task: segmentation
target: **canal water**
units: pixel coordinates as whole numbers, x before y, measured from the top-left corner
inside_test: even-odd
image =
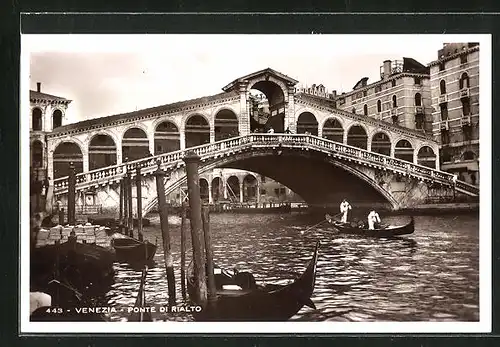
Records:
[[[290,320],[301,321],[479,321],[479,219],[477,214],[415,216],[415,234],[397,239],[378,239],[338,234],[324,224],[301,234],[303,230],[319,222],[310,215],[299,213],[284,214],[211,214],[211,227],[215,262],[220,266],[230,269],[249,270],[255,275],[257,282],[288,283],[304,270],[311,258],[316,240],[321,242],[317,271],[316,285],[312,298],[317,310],[305,306]],[[158,308],[153,315],[153,320],[192,321],[190,313],[160,313],[159,308],[168,305],[167,287],[158,215],[151,215],[151,226],[145,228],[145,237],[153,243],[157,238],[159,247],[155,256],[155,265],[148,271],[146,293],[147,304]],[[106,296],[107,305],[117,308],[117,312],[108,314],[111,321],[125,321],[128,315],[124,308],[133,306],[140,282],[140,271],[126,264],[116,263],[115,283]],[[170,216],[170,222],[172,245],[177,286],[177,305],[184,304],[180,290],[180,217]],[[407,217],[399,216],[382,217],[384,222],[402,224],[408,221]],[[187,264],[191,259],[190,236],[188,236]]]

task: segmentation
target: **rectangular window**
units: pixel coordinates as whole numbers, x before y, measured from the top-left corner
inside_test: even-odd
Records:
[[[460,55],[460,63],[463,64],[467,63],[467,54],[464,54]]]
[[[367,91],[365,91],[367,90],[363,91],[363,97],[366,97],[367,95]]]
[[[377,85],[376,87],[375,85],[375,93],[377,93],[381,91],[381,85]]]
[[[465,98],[463,99],[462,100],[462,106],[463,116],[467,116],[471,114],[470,107],[470,102],[469,98]]]
[[[466,126],[462,128],[464,141],[470,141],[472,138],[472,130],[471,126]]]
[[[441,133],[441,140],[442,144],[449,144],[450,141],[449,132],[448,130],[443,130]]]
[[[414,77],[414,84],[417,85],[421,85],[421,78],[419,77]]]
[[[341,98],[340,100],[339,98],[339,103],[340,105],[344,105],[345,103],[345,98]]]
[[[440,105],[441,113],[441,120],[443,121],[448,119],[448,114],[447,103],[444,103]]]
[[[260,193],[261,195],[265,195],[266,193],[266,189],[260,189]]]
[[[392,80],[391,82],[391,86],[394,87],[396,86],[396,80]]]
[[[274,191],[276,196],[280,196],[280,189],[279,188],[275,188]]]
[[[445,69],[445,64],[446,63],[442,62],[440,63],[439,64],[439,71],[444,71]]]

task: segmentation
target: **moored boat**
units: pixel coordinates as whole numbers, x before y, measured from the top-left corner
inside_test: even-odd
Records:
[[[360,235],[364,236],[373,237],[382,237],[387,238],[404,235],[412,234],[414,231],[414,219],[411,215],[411,221],[404,225],[380,227],[376,229],[369,229],[364,225],[359,225],[353,222],[351,223],[344,223],[334,219],[327,214],[325,217],[327,221],[337,229],[340,233]]]
[[[214,305],[205,305],[201,312],[194,314],[195,319],[201,321],[286,321],[298,312],[304,305],[315,308],[311,298],[315,284],[319,242],[317,242],[313,256],[305,271],[289,285],[280,285],[270,284],[261,286],[256,284],[252,273],[242,272],[233,274],[223,271],[215,276],[217,292],[217,299]],[[193,276],[189,276],[187,281],[190,298],[195,304],[200,305],[196,300]]]
[[[120,234],[117,233],[112,236],[112,244],[115,250],[116,254],[116,259],[119,260],[136,263],[141,262],[148,262],[152,260],[156,252],[157,245],[152,243],[148,241],[140,241],[134,238],[133,238]]]

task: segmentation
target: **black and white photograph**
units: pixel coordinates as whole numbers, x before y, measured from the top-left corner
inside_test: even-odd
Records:
[[[59,35],[29,34],[21,36],[20,122],[21,126],[21,260],[20,311],[21,333],[409,333],[491,332],[491,36],[474,34],[348,35],[201,35],[173,34],[151,35]]]

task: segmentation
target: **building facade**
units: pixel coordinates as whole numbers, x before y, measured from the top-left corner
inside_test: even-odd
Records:
[[[368,78],[364,77],[358,81],[351,92],[341,94],[336,96],[337,107],[343,110],[371,117],[404,127],[430,133],[432,129],[432,114],[430,94],[429,72],[428,68],[411,58],[403,58],[403,61],[394,61],[386,60],[380,68],[380,80],[368,85]]]
[[[475,185],[479,185],[479,43],[451,43],[444,45],[442,49],[438,51],[438,59],[430,63],[430,87],[432,100],[433,116],[432,130],[435,138],[440,144],[441,169],[457,175],[459,179]]]
[[[46,178],[47,160],[46,134],[68,123],[68,120],[66,115],[68,107],[71,101],[62,97],[52,95],[41,92],[41,83],[37,83],[37,91],[30,90],[30,118],[29,122],[30,126],[30,171],[32,180],[38,181],[42,181]]]

